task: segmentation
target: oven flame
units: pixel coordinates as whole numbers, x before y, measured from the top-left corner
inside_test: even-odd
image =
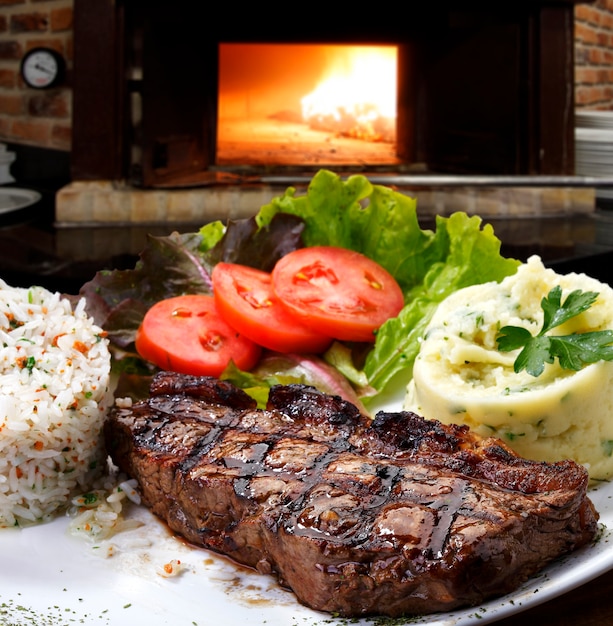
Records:
[[[330,46],[332,57],[321,80],[314,90],[301,99],[303,119],[311,128],[335,132],[339,135],[377,142],[394,142],[396,131],[397,84],[397,48],[393,46]]]

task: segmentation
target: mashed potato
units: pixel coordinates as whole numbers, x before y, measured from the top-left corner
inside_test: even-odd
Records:
[[[536,378],[524,371],[515,374],[512,366],[519,352],[498,352],[496,339],[500,328],[505,325],[522,326],[535,335],[542,328],[543,314],[540,301],[558,284],[562,289],[562,302],[573,289],[599,292],[598,300],[586,311],[550,332],[557,334],[568,334],[613,328],[613,291],[610,287],[582,274],[559,275],[544,267],[539,257],[531,257],[515,274],[498,283],[493,282],[461,289],[441,303],[426,331],[405,400],[406,409],[446,423],[465,423],[481,435],[499,437],[522,456],[538,460],[551,461],[570,458],[586,466],[592,479],[605,479],[613,476],[613,362],[597,362],[576,372],[562,369],[557,362],[546,365],[542,375]]]

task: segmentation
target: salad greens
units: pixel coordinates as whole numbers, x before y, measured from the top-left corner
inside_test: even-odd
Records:
[[[598,297],[598,293],[574,290],[561,302],[562,290],[560,286],[555,286],[541,302],[544,315],[542,327],[535,337],[525,328],[513,326],[505,326],[500,329],[497,339],[499,350],[506,352],[522,348],[514,363],[515,373],[525,370],[532,376],[537,377],[543,373],[545,363],[553,364],[557,357],[560,365],[563,369],[578,371],[585,365],[603,360],[609,361],[613,360],[613,331],[609,330],[587,332],[568,335],[547,335],[548,332],[589,309]]]
[[[396,375],[402,374],[409,378],[422,334],[439,302],[456,290],[473,284],[500,280],[516,271],[520,262],[500,256],[500,243],[489,224],[483,225],[480,217],[457,213],[447,217],[437,217],[435,231],[423,229],[419,226],[415,199],[384,186],[375,185],[362,175],[351,176],[344,181],[331,171],[321,170],[312,179],[305,194],[298,196],[293,187],[261,208],[256,217],[224,223],[215,222],[202,226],[200,232],[159,238],[152,237],[134,269],[100,273],[82,288],[81,294],[87,297],[89,311],[117,346],[129,350],[146,309],[160,299],[191,292],[207,293],[211,292],[210,271],[220,261],[241,263],[269,271],[283,255],[302,246],[325,245],[344,247],[361,252],[379,263],[395,277],[405,296],[405,307],[397,318],[388,321],[379,329],[374,347],[335,344],[323,358],[356,386],[360,394],[373,397],[382,391]]]

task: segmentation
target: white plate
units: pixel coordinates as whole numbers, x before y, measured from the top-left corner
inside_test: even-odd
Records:
[[[597,198],[610,200],[613,199],[613,189],[596,188],[595,191],[595,195]]]
[[[594,110],[590,111],[583,110],[575,111],[575,122],[578,127],[588,128],[613,129],[613,111]]]
[[[4,187],[0,187],[0,214],[10,213],[34,204],[39,201],[41,197],[40,193],[33,190],[18,188]]]
[[[0,622],[14,626],[30,624],[81,624],[122,626],[205,625],[243,626],[248,623],[270,626],[345,626],[349,622],[310,610],[299,604],[291,592],[280,589],[273,579],[237,566],[207,551],[188,547],[174,537],[142,507],[135,507],[131,515],[145,521],[144,528],[118,534],[114,539],[114,556],[107,557],[109,544],[92,545],[85,540],[68,535],[68,518],[60,518],[49,524],[18,530],[0,530],[0,551],[2,566],[0,593]],[[608,483],[591,491],[590,495],[601,516],[603,532],[600,541],[558,561],[510,595],[473,608],[407,620],[407,624],[427,624],[443,626],[464,626],[494,622],[556,597],[600,575],[613,567],[613,530],[613,492],[613,484]],[[179,559],[185,568],[177,577],[164,578],[158,572],[173,559]],[[370,626],[372,620],[348,621]]]
[[[613,129],[605,129],[583,128],[575,128],[575,138],[579,141],[589,142],[595,144],[607,143],[613,141]]]

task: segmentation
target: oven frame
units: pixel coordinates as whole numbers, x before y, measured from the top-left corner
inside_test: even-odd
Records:
[[[410,173],[412,165],[424,162],[430,171],[474,175],[574,175],[574,7],[580,0],[516,0],[501,7],[494,1],[439,2],[435,8],[416,2],[409,23],[399,24],[397,19],[369,20],[342,14],[328,24],[316,23],[320,16],[291,18],[292,42],[395,44],[399,46],[398,152],[407,167],[392,167],[394,173]],[[176,0],[171,3],[140,0],[74,0],[73,136],[70,171],[74,180],[123,180],[144,188],[172,186],[182,179],[195,186],[219,180],[215,146],[217,55],[219,42],[282,41],[265,10],[248,9],[255,13],[244,21],[250,26],[241,32],[227,8],[228,20],[216,18],[212,34],[201,9],[202,22],[183,19],[192,2]],[[495,73],[485,62],[475,75],[466,69],[464,51],[481,45],[496,47],[500,34],[505,42],[496,50],[508,62]],[[492,97],[505,110],[500,120],[494,119],[497,106],[489,106],[477,92],[487,82],[502,95]],[[193,81],[193,45],[206,50],[204,81]],[[146,43],[135,53],[133,41],[125,35],[134,30],[136,22]],[[141,101],[142,119],[135,130],[132,108],[135,96]],[[472,32],[479,39],[450,42],[450,34]],[[135,54],[138,58],[145,79],[134,78]],[[148,74],[147,69],[155,64],[167,70]],[[168,46],[168,31],[179,33]],[[363,165],[340,169],[363,172]],[[241,173],[254,174],[247,163]],[[180,103],[186,99],[192,103],[191,109]],[[279,173],[297,169],[275,168]]]

